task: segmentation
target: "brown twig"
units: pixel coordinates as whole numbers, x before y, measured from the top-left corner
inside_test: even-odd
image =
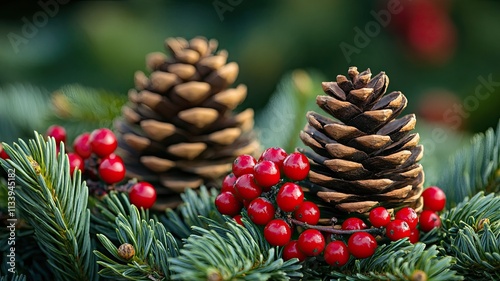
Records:
[[[290,217],[290,221],[294,224],[305,228],[316,229],[320,231],[327,232],[333,234],[346,235],[353,234],[357,232],[365,232],[376,235],[382,235],[384,232],[383,228],[375,228],[356,230],[346,230],[336,229],[331,226],[311,225],[297,220]]]

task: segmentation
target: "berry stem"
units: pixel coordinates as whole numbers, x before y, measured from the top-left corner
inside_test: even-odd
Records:
[[[347,235],[353,234],[359,232],[365,232],[376,235],[382,235],[384,232],[383,228],[375,228],[356,230],[348,230],[336,229],[331,226],[327,226],[313,225],[308,224],[292,218],[290,218],[290,220],[293,224],[306,228],[316,229],[320,231],[327,232],[332,234]]]

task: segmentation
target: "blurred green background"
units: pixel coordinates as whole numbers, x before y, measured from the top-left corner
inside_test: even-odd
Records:
[[[0,140],[12,141],[20,137],[30,136],[33,129],[44,131],[48,124],[39,117],[49,112],[50,93],[68,84],[76,84],[117,93],[124,96],[133,85],[133,72],[145,69],[144,57],[148,52],[164,51],[163,41],[166,37],[175,36],[190,38],[198,35],[219,39],[219,47],[229,50],[229,60],[239,62],[240,74],[237,83],[247,84],[249,91],[247,99],[241,107],[253,107],[258,115],[265,111],[281,109],[267,105],[284,76],[296,69],[305,69],[316,75],[313,79],[335,80],[336,74],[347,74],[348,67],[354,65],[363,70],[369,67],[374,74],[384,70],[390,77],[389,91],[400,90],[408,97],[409,103],[406,113],[414,112],[418,114],[421,135],[431,139],[432,153],[450,146],[454,148],[464,141],[462,136],[496,126],[499,117],[500,93],[500,53],[500,1],[434,1],[430,0],[396,1],[301,1],[297,0],[261,1],[239,0],[191,1],[72,1],[42,0],[40,1],[2,2],[0,12]],[[433,133],[436,125],[446,128],[448,138],[436,142]],[[487,80],[492,81],[478,92],[476,88]],[[320,85],[316,83],[313,94],[321,94]],[[35,31],[29,29],[28,24],[33,24]]]

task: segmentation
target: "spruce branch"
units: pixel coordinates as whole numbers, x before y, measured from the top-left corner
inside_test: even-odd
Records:
[[[102,127],[111,128],[115,119],[121,115],[121,108],[127,101],[127,97],[113,92],[86,87],[76,84],[74,85],[67,85],[54,92],[51,97],[53,112],[46,120],[46,124],[58,124],[62,125],[66,128],[68,135],[70,141],[82,132],[87,131],[91,131],[96,128]]]
[[[12,275],[0,276],[0,281],[26,281],[26,276],[21,274],[22,275],[13,274],[15,275]]]
[[[201,186],[197,192],[188,188],[181,196],[183,203],[178,206],[176,210],[167,209],[164,216],[160,216],[159,219],[164,225],[166,229],[179,239],[186,238],[192,233],[191,227],[196,226],[206,228],[207,226],[206,222],[201,217],[209,218],[220,223],[224,222],[222,215],[217,210],[214,203],[218,192],[215,188],[208,190],[205,186]]]
[[[171,273],[169,267],[170,260],[178,255],[178,246],[173,236],[166,230],[162,224],[153,219],[148,219],[147,212],[139,211],[135,206],[130,204],[124,194],[120,194],[122,198],[118,198],[119,194],[115,192],[111,192],[105,202],[114,204],[110,209],[100,208],[109,212],[104,215],[108,218],[112,216],[112,211],[118,212],[115,220],[116,238],[118,243],[113,243],[106,235],[100,234],[96,234],[99,240],[111,256],[106,255],[99,251],[94,251],[95,255],[100,259],[97,263],[103,267],[99,272],[100,276],[117,280],[169,280]],[[118,254],[118,246],[125,243],[129,243],[135,248],[135,254],[129,261]]]
[[[405,239],[380,246],[374,255],[366,259],[356,260],[352,260],[346,265],[338,270],[330,270],[326,275],[337,280],[347,280],[351,281],[360,280],[425,280],[429,281],[442,280],[463,280],[463,277],[457,274],[451,267],[453,263],[452,257],[446,256],[440,256],[437,247],[434,245],[426,249],[426,245],[422,243],[411,244]]]
[[[271,247],[265,240],[262,233],[254,225],[244,218],[245,227],[239,225],[232,218],[224,217],[225,222],[221,223],[204,218],[208,224],[208,228],[193,226],[194,233],[185,240],[185,245],[180,251],[180,255],[171,261],[171,268],[175,273],[172,279],[189,280],[288,280],[293,277],[301,277],[299,270],[301,266],[296,259],[285,261],[281,259],[277,248]]]
[[[16,207],[20,209],[24,219],[34,230],[34,234],[39,246],[47,257],[47,262],[55,276],[56,280],[97,280],[97,273],[95,259],[91,252],[92,246],[89,230],[90,226],[90,212],[87,207],[88,191],[85,183],[81,181],[81,174],[78,170],[71,176],[69,170],[69,164],[68,157],[63,153],[57,153],[55,140],[51,138],[46,142],[41,135],[35,132],[35,138],[26,142],[20,139],[18,143],[14,143],[13,147],[3,143],[4,148],[10,156],[10,160],[2,160],[1,164],[5,170],[15,170],[16,180]],[[64,151],[64,144],[61,143],[60,151]]]
[[[446,254],[456,257],[457,262],[454,268],[469,279],[480,280],[495,280],[500,278],[500,200],[500,196],[491,193],[486,196],[481,192],[472,198],[465,200],[452,209],[442,215],[442,246]]]
[[[470,145],[458,151],[455,155],[450,158],[449,167],[440,178],[437,185],[443,189],[447,195],[447,203],[448,207],[452,207],[463,200],[467,197],[471,197],[481,191],[488,193],[500,193],[500,119],[495,131],[491,128],[484,133],[475,135],[472,139]]]

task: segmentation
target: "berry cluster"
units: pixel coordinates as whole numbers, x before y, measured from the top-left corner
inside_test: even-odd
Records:
[[[242,214],[246,214],[254,224],[262,226],[265,239],[273,246],[283,246],[283,256],[285,260],[296,258],[302,261],[309,257],[322,257],[327,264],[339,267],[345,265],[352,256],[358,259],[368,258],[374,254],[378,246],[377,240],[384,240],[383,236],[393,241],[407,237],[413,244],[419,240],[419,230],[426,232],[440,225],[439,217],[435,212],[443,209],[445,202],[444,194],[438,187],[430,187],[423,193],[425,209],[420,216],[412,208],[404,207],[397,211],[392,219],[390,211],[383,207],[377,207],[371,210],[367,221],[356,217],[347,218],[342,222],[341,227],[334,225],[327,226],[317,225],[320,218],[320,209],[314,202],[304,200],[304,192],[297,182],[305,179],[309,171],[309,163],[306,156],[296,152],[288,154],[281,148],[273,147],[265,150],[258,160],[249,155],[242,155],[236,158],[232,167],[232,172],[223,179],[221,193],[215,198],[215,204],[220,213],[231,216],[242,226]],[[299,231],[296,241],[291,239],[293,231]]]
[[[73,143],[73,152],[67,152],[71,175],[77,169],[81,170],[83,177],[87,182],[90,192],[97,196],[102,196],[111,190],[115,190],[128,192],[131,203],[139,207],[150,208],[156,202],[156,190],[152,185],[146,182],[138,182],[132,181],[121,186],[116,185],[124,180],[126,173],[126,169],[122,158],[114,152],[118,145],[116,136],[112,131],[106,128],[99,128],[90,133],[85,132],[77,136]],[[57,143],[66,142],[66,131],[63,126],[53,125],[48,128],[46,135],[48,137],[53,137]]]

